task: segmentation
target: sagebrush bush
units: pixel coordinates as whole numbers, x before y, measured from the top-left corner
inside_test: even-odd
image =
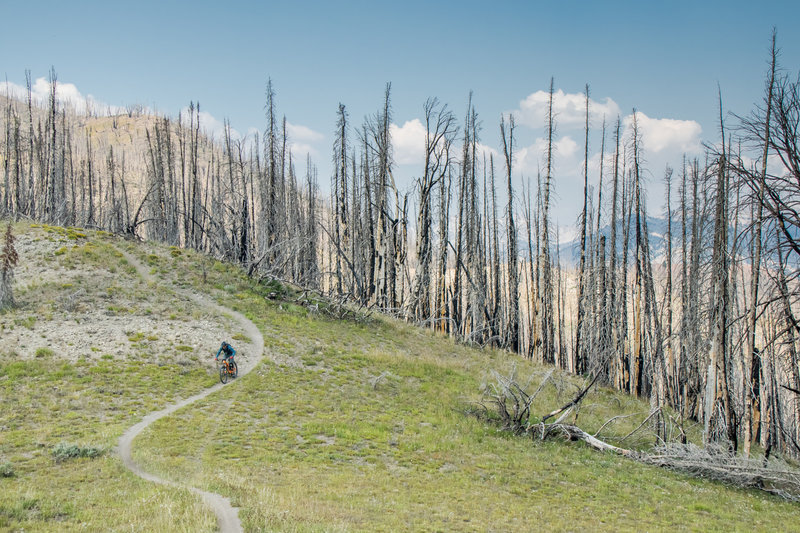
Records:
[[[15,474],[13,466],[8,460],[4,462],[0,463],[0,477],[5,478],[9,478],[14,476]]]
[[[95,458],[101,456],[105,451],[102,447],[86,446],[62,442],[52,449],[52,455],[57,463],[76,458]]]

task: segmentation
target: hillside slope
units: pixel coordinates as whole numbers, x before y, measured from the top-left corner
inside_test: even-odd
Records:
[[[15,531],[213,531],[216,517],[189,490],[159,486],[133,476],[111,452],[121,434],[148,414],[215,385],[211,354],[223,337],[242,347],[251,340],[236,322],[211,306],[198,305],[192,294],[200,294],[244,314],[258,326],[265,340],[266,358],[251,373],[152,425],[133,441],[133,458],[147,470],[181,485],[219,493],[232,499],[246,531],[555,530],[788,530],[799,527],[800,507],[762,493],[734,489],[592,451],[583,445],[536,442],[504,433],[467,413],[494,372],[507,373],[513,366],[522,380],[550,371],[501,352],[474,350],[416,328],[380,317],[335,320],[326,315],[324,304],[274,284],[258,285],[236,269],[188,251],[148,244],[135,244],[101,233],[18,224],[17,309],[0,315],[0,391],[6,407],[0,414],[0,483],[0,529]],[[601,388],[588,396],[579,413],[579,424],[592,433],[614,415],[629,414],[602,431],[608,441],[617,442],[645,419],[648,405]],[[556,374],[533,405],[536,413],[548,412],[573,395],[580,383]],[[140,277],[122,251],[148,265],[155,284]]]
[[[214,515],[189,491],[161,487],[132,476],[111,452],[121,434],[148,413],[213,385],[216,379],[208,353],[216,339],[234,325],[225,317],[194,307],[192,301],[165,288],[149,287],[119,250],[127,244],[104,234],[41,226],[16,225],[20,263],[16,271],[16,309],[0,314],[0,394],[5,408],[0,412],[0,459],[5,477],[0,478],[0,530],[52,531],[167,530],[210,531],[217,525]]]

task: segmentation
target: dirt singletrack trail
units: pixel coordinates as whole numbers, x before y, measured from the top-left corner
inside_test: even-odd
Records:
[[[200,496],[215,513],[220,530],[224,533],[243,531],[238,515],[238,508],[234,508],[228,498],[174,481],[165,479],[142,469],[132,458],[132,443],[141,432],[154,422],[219,390],[225,385],[219,383],[195,395],[172,404],[161,410],[149,414],[138,423],[127,430],[119,439],[117,451],[126,468],[138,476],[146,480],[168,486],[187,489]],[[242,326],[251,341],[248,345],[247,358],[237,359],[240,377],[250,372],[263,358],[263,337],[257,327],[243,315],[229,308],[220,305],[205,296],[171,287],[189,297],[202,307],[213,309],[220,313],[229,315]],[[125,250],[119,250],[147,283],[159,283],[146,266]]]

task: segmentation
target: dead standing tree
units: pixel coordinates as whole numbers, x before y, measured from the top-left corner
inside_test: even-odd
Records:
[[[520,345],[519,340],[520,333],[519,322],[519,283],[517,237],[514,215],[514,194],[512,182],[513,154],[514,131],[515,127],[513,114],[509,118],[508,131],[502,118],[500,128],[506,167],[506,173],[508,200],[507,213],[506,217],[508,238],[507,260],[508,294],[508,312],[506,345],[512,352],[519,352]]]
[[[711,334],[709,354],[709,362],[704,403],[704,436],[706,443],[726,440],[735,452],[737,445],[737,429],[728,384],[729,354],[728,350],[729,306],[728,229],[728,168],[725,144],[724,127],[722,121],[722,105],[720,97],[720,126],[722,141],[722,151],[717,161],[717,170],[713,252],[712,263]]]
[[[746,451],[750,442],[759,438],[763,446],[797,450],[799,407],[795,396],[781,400],[780,395],[791,389],[797,374],[797,342],[800,326],[796,314],[798,300],[796,291],[788,287],[797,286],[797,265],[800,258],[800,177],[800,144],[798,137],[800,122],[800,82],[786,74],[781,74],[777,62],[778,53],[773,35],[765,102],[748,118],[739,117],[740,127],[748,141],[761,152],[760,166],[747,165],[741,160],[736,162],[736,172],[755,197],[753,248],[753,275],[751,279],[751,298],[747,330],[748,337],[745,361],[750,370],[745,377],[749,382],[745,389],[745,431],[748,438],[744,444]],[[765,263],[771,266],[763,270],[772,278],[771,291],[761,297],[763,286],[758,276]],[[778,163],[778,172],[770,172],[766,163],[769,153]],[[756,351],[756,323],[760,326],[764,347]],[[770,229],[762,239],[762,224],[768,224]],[[787,380],[780,386],[776,380]]]
[[[759,296],[759,282],[761,266],[762,242],[762,221],[770,140],[770,126],[773,92],[775,81],[777,57],[776,42],[776,36],[773,31],[772,41],[770,67],[767,86],[767,93],[764,117],[761,168],[756,187],[756,206],[752,232],[753,252],[751,260],[750,299],[750,305],[747,316],[746,345],[744,355],[743,387],[744,393],[744,410],[742,422],[743,430],[743,443],[745,456],[749,457],[753,440],[753,400],[755,395],[752,377],[755,364],[756,325]]]
[[[471,142],[472,129],[468,126],[472,112],[472,94],[470,94],[465,120],[461,162],[457,185],[458,197],[458,208],[455,232],[454,253],[454,272],[451,296],[451,317],[453,321],[454,334],[464,337],[464,292],[463,288],[465,275],[469,275],[465,266],[466,248],[465,244],[466,238],[469,202],[468,193],[468,179],[470,171],[471,158],[469,157]]]
[[[13,292],[14,270],[18,262],[19,257],[14,245],[14,237],[11,224],[9,221],[3,240],[3,247],[0,253],[0,311],[14,307],[15,303]]]
[[[587,256],[587,232],[588,180],[589,136],[589,88],[588,83],[585,87],[585,141],[584,174],[583,207],[579,222],[581,227],[580,236],[580,256],[577,305],[577,313],[575,331],[575,349],[573,367],[576,373],[581,374],[587,371],[587,354],[586,339],[582,337],[585,327],[587,280],[586,260]]]
[[[334,271],[336,293],[340,294],[344,293],[344,281],[342,265],[342,256],[347,254],[350,243],[348,223],[348,203],[347,154],[348,149],[347,138],[347,113],[344,105],[340,103],[337,115],[336,134],[333,149],[334,158],[333,195],[333,208],[332,231],[336,255]]]
[[[373,284],[375,288],[375,302],[379,309],[388,310],[394,309],[396,272],[394,233],[390,201],[391,143],[390,134],[391,114],[390,100],[391,84],[387,84],[386,88],[383,108],[368,125],[369,132],[368,157],[375,156],[377,166],[374,185],[375,191],[374,203],[376,210],[376,222],[374,240],[375,251],[373,273]]]
[[[551,77],[547,110],[547,147],[545,169],[545,177],[542,193],[542,203],[540,221],[540,247],[538,259],[539,291],[536,307],[540,314],[537,336],[541,341],[541,349],[537,358],[541,362],[552,364],[556,362],[555,327],[552,263],[550,255],[550,195],[552,187],[553,154],[553,140],[555,133],[555,119],[553,107],[554,89],[554,81]],[[559,358],[558,365],[563,367],[567,364]]]
[[[486,304],[487,296],[486,260],[484,234],[480,208],[480,193],[478,185],[478,144],[479,126],[477,113],[473,106],[466,126],[471,130],[468,152],[469,161],[466,185],[468,190],[467,213],[466,221],[467,225],[466,239],[467,243],[467,278],[469,282],[468,299],[468,314],[466,318],[470,328],[465,329],[464,335],[468,341],[482,345],[489,338],[487,325],[488,317]]]
[[[417,322],[427,321],[431,315],[431,269],[433,265],[433,196],[437,187],[441,188],[450,170],[451,158],[450,151],[457,129],[454,115],[448,110],[446,105],[442,105],[435,99],[429,99],[424,107],[426,129],[424,170],[422,177],[418,179],[417,185],[419,192],[416,251],[417,265],[411,290],[410,313]]]

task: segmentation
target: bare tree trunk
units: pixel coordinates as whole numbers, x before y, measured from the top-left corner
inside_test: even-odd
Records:
[[[630,190],[631,186],[630,177],[623,179],[623,189],[622,193],[623,211],[622,216],[623,236],[622,259],[621,285],[619,292],[622,298],[619,307],[618,321],[619,327],[619,361],[621,372],[621,389],[633,394],[635,389],[632,385],[630,354],[627,347],[628,333],[628,274],[630,230],[635,195]]]
[[[534,266],[534,260],[535,256],[533,248],[533,243],[532,220],[533,215],[531,203],[530,184],[528,190],[527,196],[523,188],[524,206],[524,213],[527,232],[528,250],[528,274],[525,279],[526,284],[525,299],[527,306],[528,321],[527,330],[528,348],[525,353],[527,358],[533,358],[535,345],[538,338],[535,333],[536,324],[535,317],[537,312],[532,308],[537,299],[534,289],[536,276]]]
[[[633,155],[633,171],[636,225],[636,258],[635,281],[633,340],[633,347],[631,363],[631,392],[640,397],[643,393],[643,385],[642,376],[644,361],[643,326],[644,274],[643,270],[645,261],[642,230],[642,210],[639,159],[639,151],[640,139],[637,122],[637,114],[635,109],[633,115],[632,143]]]
[[[57,178],[58,180],[57,163],[57,110],[56,95],[57,77],[54,69],[50,70],[50,98],[49,121],[49,131],[50,141],[49,152],[50,158],[45,206],[46,220],[52,223],[57,223],[56,204]]]
[[[673,308],[672,301],[673,287],[672,264],[672,223],[671,194],[673,169],[668,166],[665,171],[666,203],[666,213],[667,225],[665,258],[666,264],[666,285],[665,289],[666,323],[666,341],[667,375],[666,392],[668,401],[677,406],[676,379],[678,373],[676,369],[673,336]]]
[[[547,120],[547,146],[545,170],[545,176],[541,222],[541,248],[538,260],[540,280],[540,300],[537,306],[541,312],[541,323],[542,355],[541,359],[544,363],[553,364],[555,360],[553,298],[553,285],[550,255],[549,224],[550,195],[552,178],[553,148],[553,140],[555,129],[555,118],[553,109],[554,81],[551,77],[548,101]]]
[[[595,230],[595,237],[594,264],[592,289],[594,329],[594,347],[591,351],[594,355],[594,360],[589,364],[602,374],[604,379],[608,383],[610,374],[609,369],[609,327],[606,301],[607,293],[607,277],[605,253],[605,236],[601,234],[602,193],[603,188],[606,129],[605,116],[602,125],[600,160],[600,169],[597,198],[597,212]]]
[[[770,70],[767,92],[766,111],[761,171],[756,204],[756,212],[753,222],[753,254],[751,264],[750,295],[750,305],[747,315],[747,335],[745,353],[744,388],[744,412],[742,421],[744,454],[749,458],[753,439],[753,403],[755,395],[752,381],[753,371],[755,366],[756,350],[755,346],[759,283],[762,246],[761,240],[763,209],[769,148],[770,122],[777,58],[776,35],[773,31],[772,40]]]
[[[501,316],[503,304],[501,286],[501,274],[498,229],[498,221],[494,166],[493,155],[490,153],[490,168],[492,203],[492,234],[493,252],[492,271],[493,287],[492,324],[492,336],[498,338],[502,335]]]
[[[34,146],[34,130],[32,104],[32,91],[31,74],[30,70],[26,70],[27,105],[28,109],[29,127],[29,143],[28,182],[26,206],[26,212],[30,217],[35,217],[35,198],[34,193],[35,189],[34,172],[35,151]]]
[[[7,216],[10,211],[10,201],[11,197],[10,190],[10,172],[11,150],[11,100],[7,93],[6,95],[7,103],[5,111],[5,152],[3,160],[4,184],[2,199],[2,209],[0,212],[3,216]]]
[[[618,116],[615,128],[615,145],[613,169],[612,211],[610,225],[609,276],[607,306],[606,312],[609,317],[611,331],[610,336],[610,345],[614,359],[612,375],[612,382],[618,390],[623,388],[623,369],[620,336],[619,315],[627,312],[618,310],[617,292],[618,288],[617,257],[617,230],[621,223],[618,219],[618,195],[620,172],[619,164],[620,156],[620,136],[621,122]]]
[[[507,347],[514,352],[519,352],[519,290],[518,267],[517,263],[518,257],[516,228],[514,221],[513,205],[514,199],[512,180],[512,170],[514,131],[515,127],[513,115],[510,115],[507,133],[503,119],[500,126],[507,172],[507,188],[508,196],[507,219],[508,245],[508,296],[509,318],[507,328]]]
[[[701,246],[700,237],[700,228],[702,215],[699,210],[698,184],[700,179],[697,159],[693,161],[692,168],[692,214],[689,276],[688,274],[687,319],[684,324],[687,330],[688,348],[686,381],[688,391],[687,396],[692,404],[687,403],[687,417],[698,417],[701,410],[701,403],[697,400],[702,393],[700,382],[699,339],[699,299],[700,253]]]
[[[712,270],[714,292],[712,316],[712,334],[709,354],[710,358],[706,385],[704,417],[704,438],[707,444],[722,438],[727,438],[728,443],[735,452],[737,446],[735,421],[733,417],[727,378],[728,356],[726,352],[727,346],[729,304],[727,232],[728,224],[727,158],[726,160],[724,129],[722,125],[722,106],[720,97],[720,117],[723,150],[718,162],[716,192],[716,205]]]
[[[348,244],[347,174],[347,115],[344,104],[339,103],[336,136],[334,147],[334,164],[333,203],[334,207],[333,218],[333,236],[335,244],[335,281],[336,293],[343,294],[344,283],[342,265],[342,254],[347,254]]]
[[[448,249],[449,239],[450,200],[451,196],[452,173],[450,169],[439,183],[439,242],[437,278],[436,285],[436,309],[433,316],[438,322],[439,329],[444,333],[450,332],[450,320],[451,316],[449,312],[450,307],[447,296]],[[433,327],[437,328],[437,323],[433,322]]]
[[[583,207],[579,222],[581,226],[580,241],[581,250],[579,270],[576,329],[576,334],[574,360],[575,373],[582,374],[586,372],[586,355],[587,351],[584,345],[585,341],[582,337],[583,330],[585,326],[585,297],[587,281],[586,261],[587,243],[587,219],[588,189],[589,111],[589,88],[588,83],[585,87],[585,143]]]
[[[455,117],[447,110],[446,106],[440,106],[437,100],[431,99],[425,103],[426,135],[424,173],[417,183],[420,197],[417,224],[417,242],[416,246],[417,266],[413,283],[411,300],[413,309],[411,313],[416,321],[424,321],[429,319],[431,311],[430,295],[431,279],[431,270],[433,259],[432,225],[433,221],[432,203],[434,190],[445,178],[449,171],[450,159],[449,151],[455,132]]]

